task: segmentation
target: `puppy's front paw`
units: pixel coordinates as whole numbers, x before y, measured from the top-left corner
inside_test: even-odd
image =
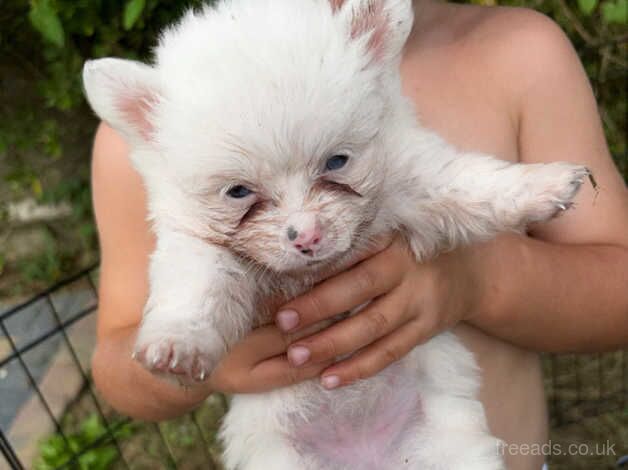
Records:
[[[527,211],[531,221],[545,221],[561,213],[573,205],[573,200],[583,183],[589,178],[593,184],[591,173],[586,167],[567,163],[558,162],[543,165],[535,169],[532,174],[528,175],[529,179],[528,187],[530,196],[527,206]]]
[[[203,381],[207,378],[226,351],[226,346],[224,341],[217,331],[209,325],[187,324],[170,322],[158,324],[151,322],[149,316],[140,328],[132,356],[147,369],[152,372],[167,379],[173,380],[181,384],[190,384]]]

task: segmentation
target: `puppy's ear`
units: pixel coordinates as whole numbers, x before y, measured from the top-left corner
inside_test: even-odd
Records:
[[[130,144],[151,144],[154,140],[154,109],[161,99],[155,70],[150,66],[134,61],[110,58],[106,58],[86,62],[83,68],[83,83],[87,98],[95,113],[102,119],[128,139]]]
[[[367,51],[373,59],[379,62],[400,58],[403,47],[412,28],[413,21],[412,0],[329,0],[333,12],[346,22],[349,36],[353,40],[363,41]]]

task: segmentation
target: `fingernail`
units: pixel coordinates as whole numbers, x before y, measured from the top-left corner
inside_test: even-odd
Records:
[[[321,378],[321,383],[323,387],[329,390],[329,389],[333,389],[339,386],[340,384],[340,379],[338,376],[334,375],[329,375],[331,376],[325,376]]]
[[[299,321],[299,316],[297,312],[293,310],[286,310],[278,312],[276,320],[278,325],[280,329],[284,331],[288,331],[294,328],[298,325]]]
[[[306,347],[300,346],[295,346],[288,349],[288,358],[291,364],[295,366],[299,366],[307,362],[310,357],[310,351]]]

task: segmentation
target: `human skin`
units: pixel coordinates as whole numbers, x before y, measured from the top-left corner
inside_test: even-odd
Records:
[[[628,194],[610,158],[589,84],[573,49],[559,29],[547,19],[531,11],[456,5],[417,1],[417,21],[405,51],[402,69],[405,93],[414,101],[422,122],[462,150],[490,153],[506,160],[529,163],[562,160],[586,165],[592,170],[600,187],[597,195],[590,185],[583,188],[573,208],[549,223],[531,228],[530,236],[502,235],[493,241],[462,248],[420,265],[409,261],[399,240],[349,271],[324,282],[308,294],[281,307],[298,311],[300,327],[378,296],[377,307],[308,338],[296,340],[273,325],[257,329],[231,351],[206,383],[184,390],[157,379],[131,359],[131,350],[148,291],[147,262],[155,243],[146,219],[146,201],[140,177],[131,168],[125,143],[114,131],[102,124],[95,140],[93,162],[93,194],[102,252],[98,338],[92,369],[97,386],[114,407],[131,416],[153,420],[177,416],[199,404],[211,391],[242,392],[264,391],[309,378],[337,376],[341,385],[372,374],[438,332],[451,327],[475,354],[484,376],[481,395],[492,432],[509,443],[543,443],[546,438],[546,412],[538,356],[531,351],[597,351],[617,348],[628,343]],[[543,457],[506,455],[509,469],[539,469]],[[285,353],[289,344],[308,348],[311,358],[301,367],[291,365]],[[350,360],[332,365],[332,356],[367,346]]]

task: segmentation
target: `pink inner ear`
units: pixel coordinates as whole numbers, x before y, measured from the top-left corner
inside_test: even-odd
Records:
[[[332,8],[332,10],[334,13],[340,10],[345,0],[329,0]]]
[[[158,101],[157,95],[149,90],[139,90],[136,95],[123,97],[118,101],[117,106],[119,110],[123,115],[126,121],[147,141],[151,140],[154,131],[154,127],[150,120],[150,113]]]
[[[379,59],[384,55],[385,49],[385,41],[388,30],[388,19],[384,12],[384,0],[369,0],[366,5],[354,14],[351,31],[351,38],[354,39],[370,32],[371,36],[368,42],[368,50],[373,52],[375,59]]]

